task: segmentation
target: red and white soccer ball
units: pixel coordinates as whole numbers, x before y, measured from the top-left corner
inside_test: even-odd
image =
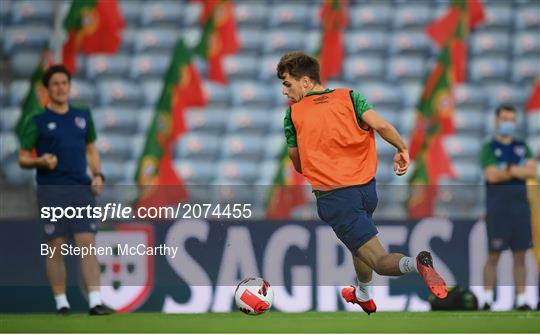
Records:
[[[235,301],[238,308],[244,313],[250,315],[259,315],[270,309],[272,305],[274,293],[272,288],[268,282],[262,278],[248,278],[241,281],[238,285],[235,292]]]

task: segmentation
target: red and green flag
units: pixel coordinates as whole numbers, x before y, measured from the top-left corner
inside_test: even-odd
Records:
[[[344,49],[343,34],[348,22],[347,10],[348,4],[348,0],[326,0],[321,4],[320,17],[323,30],[322,32],[321,45],[319,53],[320,73],[322,82],[325,82],[329,79],[341,73],[344,56]]]
[[[427,26],[426,31],[428,35],[439,47],[443,48],[448,44],[451,51],[451,55],[453,66],[453,72],[456,83],[461,83],[465,81],[466,77],[467,46],[466,42],[469,32],[485,20],[485,13],[482,3],[478,0],[453,0],[447,13]]]
[[[113,54],[116,53],[121,43],[121,31],[124,26],[124,21],[120,11],[116,0],[73,0],[71,6],[63,24],[65,29],[69,33],[63,47],[63,63],[71,73],[75,73],[77,69],[76,58],[78,53],[82,52],[86,54],[101,53]]]
[[[157,103],[153,120],[148,130],[145,145],[136,174],[136,181],[143,189],[137,206],[152,206],[176,203],[185,199],[188,195],[180,176],[178,176],[173,166],[172,144],[185,130],[184,112],[186,107],[193,106],[203,106],[207,101],[200,83],[200,77],[192,61],[191,51],[185,45],[181,39],[175,47],[173,57],[165,76],[163,90]]]
[[[536,112],[540,112],[540,76],[538,76],[535,81],[533,88],[526,104],[525,109],[528,113]]]
[[[439,178],[443,176],[455,176],[451,161],[445,151],[442,140],[445,135],[453,132],[452,116],[454,111],[453,87],[454,83],[452,67],[450,60],[450,52],[446,46],[442,51],[437,63],[427,78],[417,109],[417,116],[416,123],[411,140],[410,149],[411,158],[416,163],[410,181],[412,193],[408,204],[410,217],[419,218],[432,215],[436,197]]]
[[[47,48],[43,53],[31,77],[29,90],[21,104],[21,114],[15,126],[15,132],[20,141],[27,123],[36,115],[43,112],[44,108],[48,101],[48,94],[46,89],[42,83],[42,78],[45,71],[52,63],[52,56]]]
[[[233,2],[230,0],[199,0],[203,3],[203,8],[200,21],[203,28],[201,39],[196,49],[197,54],[208,60],[208,75],[210,80],[225,84],[228,80],[223,69],[222,60],[224,56],[236,53],[240,48],[240,43],[237,36]]]
[[[272,186],[269,192],[266,215],[267,219],[280,220],[291,218],[292,213],[295,208],[306,204],[308,200],[304,191],[305,179],[301,174],[296,171],[293,164],[288,155],[288,147],[284,144],[280,159],[280,165]]]

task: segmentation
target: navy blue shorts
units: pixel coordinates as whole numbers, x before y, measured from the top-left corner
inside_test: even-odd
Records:
[[[509,248],[513,251],[524,251],[532,247],[531,216],[530,208],[527,200],[517,202],[513,201],[507,202],[503,204],[490,204],[487,208],[486,223],[488,239],[489,251],[502,251]]]
[[[317,203],[318,215],[322,220],[330,225],[338,237],[354,255],[355,251],[373,237],[377,235],[378,231],[372,218],[372,214],[376,208],[378,201],[376,190],[376,182],[374,178],[372,181],[365,185],[353,186],[335,190],[317,197]]]
[[[70,207],[77,208],[90,206],[94,207],[96,204],[95,198],[91,190],[90,186],[69,185],[63,186],[50,186],[38,186],[37,195],[38,204],[40,209],[40,219],[43,231],[43,239],[50,240],[59,237],[72,238],[75,234],[87,232],[96,233],[97,229],[95,219],[89,217],[85,209],[80,213],[82,217],[66,218],[67,217],[60,218],[55,222],[51,222],[51,218],[44,218],[43,215],[45,208],[60,207],[63,209]],[[73,212],[67,213],[72,214]]]

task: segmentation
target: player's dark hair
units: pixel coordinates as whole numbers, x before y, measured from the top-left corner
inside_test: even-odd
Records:
[[[495,110],[495,114],[498,118],[500,115],[500,114],[503,110],[508,111],[515,113],[517,113],[517,111],[515,107],[511,105],[507,104],[500,104]]]
[[[289,75],[297,80],[304,76],[306,76],[311,79],[314,83],[320,84],[320,67],[318,61],[313,57],[299,51],[293,51],[282,56],[277,66],[277,77],[282,80],[285,78],[285,74],[289,72]]]
[[[57,73],[65,73],[68,78],[68,82],[72,81],[71,80],[71,75],[67,68],[63,65],[59,64],[55,65],[53,65],[48,68],[45,72],[42,77],[42,82],[45,87],[48,87],[49,82],[52,76]]]

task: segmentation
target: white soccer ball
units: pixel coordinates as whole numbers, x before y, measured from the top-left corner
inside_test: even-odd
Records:
[[[237,286],[235,293],[235,301],[238,308],[244,313],[250,315],[260,315],[271,308],[273,301],[273,290],[269,283],[262,278],[248,278],[241,281]]]

